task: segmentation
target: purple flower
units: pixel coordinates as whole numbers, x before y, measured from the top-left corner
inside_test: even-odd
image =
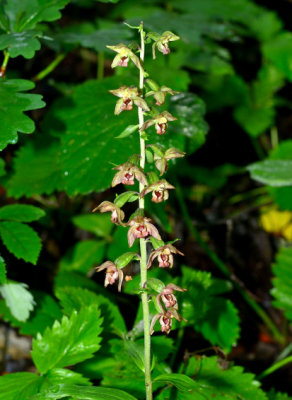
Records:
[[[140,168],[133,164],[128,162],[127,162],[123,164],[113,168],[113,169],[117,169],[119,172],[116,173],[112,181],[112,182],[111,186],[114,187],[119,184],[121,183],[127,185],[134,185],[134,178],[135,178],[141,183],[145,186],[148,184],[146,177]]]
[[[109,212],[111,212],[111,222],[118,225],[123,225],[123,223],[122,222],[125,216],[124,212],[117,206],[115,204],[108,201],[103,201],[98,207],[94,208],[92,212],[99,211],[102,213]]]
[[[105,269],[106,269],[106,273],[105,277],[104,286],[106,287],[113,284],[117,281],[118,281],[118,291],[121,291],[122,284],[124,275],[122,269],[117,268],[116,264],[110,261],[106,261],[98,267],[96,268],[97,272],[99,272]]]
[[[172,268],[173,264],[173,255],[171,254],[179,254],[183,256],[184,254],[177,249],[172,245],[171,244],[167,244],[167,245],[162,246],[151,252],[151,253],[148,260],[147,268],[150,268],[155,258],[157,258],[159,263],[159,267],[162,268],[168,268],[166,267]]]
[[[136,216],[130,220],[126,225],[130,226],[128,233],[128,239],[129,247],[133,247],[132,246],[134,242],[137,238],[144,238],[150,235],[154,237],[159,240],[161,240],[160,234],[159,233],[156,227],[151,223],[150,224],[151,219],[141,216]]]
[[[173,121],[178,119],[174,117],[174,116],[167,111],[163,111],[163,112],[149,120],[146,121],[142,126],[140,130],[142,131],[146,130],[149,126],[155,125],[155,127],[157,134],[161,135],[165,133],[168,123],[168,121]]]
[[[152,192],[152,201],[156,203],[160,203],[168,199],[169,195],[168,190],[171,189],[175,189],[175,187],[170,184],[164,179],[163,179],[152,184],[145,188],[140,194],[140,198],[151,192]]]

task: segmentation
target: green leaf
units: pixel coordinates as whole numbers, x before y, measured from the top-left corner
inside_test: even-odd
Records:
[[[45,215],[45,212],[41,209],[37,207],[31,205],[19,204],[14,204],[12,205],[8,205],[0,208],[0,219],[3,220],[7,220],[21,222],[31,222],[39,219]]]
[[[275,36],[270,39],[270,40],[265,42],[262,47],[264,56],[274,64],[278,69],[284,73],[287,78],[291,81],[292,79],[292,32],[282,32]]]
[[[176,373],[171,373],[169,374],[161,375],[157,377],[154,381],[157,382],[161,382],[167,384],[171,384],[175,386],[178,390],[183,391],[190,391],[194,389],[195,385],[194,381],[192,379],[185,375]]]
[[[70,271],[74,270],[86,274],[93,266],[101,263],[104,258],[105,247],[106,243],[105,241],[89,240],[83,240],[85,241],[78,242],[75,247],[68,252],[62,259],[59,267],[61,271]]]
[[[99,296],[93,292],[86,289],[67,286],[68,287],[57,288],[56,293],[56,297],[59,299],[64,312],[69,315],[75,310],[79,310],[83,307],[88,306],[92,304],[96,305],[101,312],[104,319],[103,326],[104,331],[111,333],[116,332],[119,334],[123,334],[127,331],[124,320],[117,306],[111,301],[107,298],[99,294]]]
[[[273,390],[268,393],[268,399],[271,400],[291,400],[292,398],[286,393],[275,392],[274,390]]]
[[[36,374],[31,373],[27,372],[18,372],[10,374],[0,377],[0,400],[16,400],[18,396],[23,391],[29,388],[32,395],[37,393],[42,379]],[[30,400],[27,398],[22,398],[22,400]]]
[[[122,193],[115,198],[114,203],[115,204],[119,207],[123,207],[125,203],[134,201],[138,199],[138,195],[137,192],[131,191],[126,191]]]
[[[56,368],[53,369],[48,371],[47,375],[46,373],[45,379],[41,387],[40,392],[41,393],[45,392],[51,389],[51,387],[56,385],[66,383],[66,384],[81,385],[91,386],[91,383],[88,378],[87,378],[76,372],[72,371],[68,369]]]
[[[49,0],[51,1],[37,0],[32,1],[30,0],[23,0],[20,2],[13,0],[6,0],[2,8],[3,12],[8,18],[10,31],[17,32],[21,32],[26,29],[33,29],[37,23],[44,21],[48,22],[53,21],[60,18],[61,16],[60,10],[65,7],[69,0]]]
[[[286,248],[282,247],[276,256],[276,261],[273,267],[273,272],[275,276],[272,281],[274,286],[271,293],[275,299],[273,303],[277,308],[283,309],[285,314],[288,319],[292,322],[292,272],[291,268],[292,258],[292,248]]]
[[[97,351],[100,347],[100,339],[102,317],[100,319],[100,313],[95,306],[91,306],[81,309],[79,312],[73,311],[70,319],[64,315],[61,322],[56,321],[52,328],[47,328],[43,335],[38,334],[36,339],[34,339],[33,344],[32,357],[36,366],[41,374],[45,373],[49,370],[56,367],[63,367],[77,363],[92,357],[93,353]]]
[[[42,95],[23,93],[28,90],[33,89],[35,85],[30,81],[18,79],[11,80],[3,79],[0,80],[0,118],[2,126],[0,137],[0,150],[2,150],[9,144],[15,144],[18,139],[18,132],[25,133],[32,133],[35,128],[34,122],[26,115],[22,112],[33,110],[44,107],[45,104],[42,100]]]
[[[13,58],[20,56],[20,55],[27,59],[33,58],[36,51],[40,50],[41,46],[39,39],[42,35],[40,31],[29,30],[28,31],[5,34],[0,35],[0,50],[8,49],[10,57]]]
[[[129,136],[133,133],[137,131],[139,127],[139,125],[130,125],[126,127],[116,138],[116,139],[120,139],[125,138]]]
[[[19,222],[9,221],[0,222],[0,235],[3,242],[9,251],[14,254],[15,258],[20,258],[35,265],[37,261],[41,248],[41,243],[40,239],[34,230],[30,227],[26,225]]]
[[[211,399],[215,396],[217,400],[256,400],[267,400],[266,394],[260,389],[260,383],[254,380],[254,375],[249,373],[244,373],[243,368],[238,366],[236,366],[226,369],[220,368],[219,362],[217,361],[216,357],[203,357],[201,358],[191,358],[185,372],[194,379],[194,385],[193,394],[186,394],[182,397],[178,394],[178,398],[191,399],[195,398],[199,400]]]
[[[69,396],[73,396],[74,400],[137,400],[136,398],[129,394],[123,391],[117,389],[98,387],[87,387],[75,385],[67,384],[62,384],[58,385],[52,386],[45,392],[34,396],[30,400],[58,400]]]
[[[7,282],[6,275],[6,265],[4,260],[0,255],[0,285],[5,284]]]
[[[84,194],[94,191],[100,192],[109,187],[114,174],[110,167],[113,163],[122,164],[128,159],[130,155],[138,152],[138,141],[127,138],[121,141],[114,139],[127,125],[136,123],[138,115],[134,112],[124,112],[118,116],[114,116],[115,99],[108,91],[120,86],[120,78],[112,77],[97,81],[90,81],[76,87],[67,99],[57,102],[53,110],[52,118],[57,119],[59,124],[63,124],[61,137],[62,147],[62,158],[66,190],[69,195],[80,193]],[[56,127],[52,124],[51,129],[54,133]],[[103,100],[97,103],[97,99]]]
[[[254,163],[248,166],[247,168],[251,174],[252,178],[262,183],[277,187],[286,186],[292,186],[292,177],[291,173],[292,167],[292,159],[290,160],[266,160]]]
[[[118,257],[114,262],[118,268],[123,268],[127,266],[131,261],[135,260],[139,260],[139,258],[140,258],[138,254],[133,252],[127,252]]]
[[[55,140],[46,140],[42,137],[33,142],[31,141],[22,146],[14,159],[14,168],[15,172],[8,182],[8,191],[9,195],[18,198],[22,196],[30,197],[39,194],[50,194],[55,190],[64,190],[64,179],[65,175],[61,169],[60,146]]]
[[[144,350],[144,346],[135,342],[127,340],[125,340],[124,343],[125,349],[129,356],[138,368],[143,372],[145,372]]]
[[[188,288],[188,291],[183,294],[182,299],[181,314],[188,320],[188,324],[194,324],[195,329],[202,333],[213,345],[218,344],[226,351],[230,351],[232,347],[236,342],[239,336],[239,319],[237,310],[230,300],[218,297],[217,293],[223,293],[222,281],[218,286],[217,280],[212,278],[210,274],[204,271],[197,271],[186,267],[182,267],[183,278],[178,283],[180,287]]]
[[[78,227],[81,229],[94,233],[96,236],[101,237],[107,237],[110,235],[111,231],[113,228],[113,224],[111,223],[110,216],[107,214],[84,214],[86,215],[81,215],[73,217],[73,223]]]
[[[14,283],[10,282],[0,286],[0,292],[4,299],[11,313],[17,320],[22,321],[26,321],[28,318],[30,313],[33,309],[35,303],[32,294],[27,290],[28,286],[23,283]]]
[[[79,287],[91,290],[95,292],[103,293],[102,292],[108,293],[104,288],[96,283],[91,279],[85,276],[81,273],[76,271],[61,271],[56,275],[55,280],[55,288],[68,286]]]

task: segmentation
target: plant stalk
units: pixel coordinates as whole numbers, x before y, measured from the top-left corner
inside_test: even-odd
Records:
[[[195,226],[193,224],[187,209],[187,208],[178,180],[175,185],[177,198],[180,206],[183,217],[189,230],[192,235],[210,258],[214,263],[227,278],[232,281],[235,288],[254,311],[266,325],[269,329],[278,343],[283,344],[285,343],[285,338],[283,334],[279,331],[277,327],[269,316],[261,306],[233,279],[231,274],[229,270],[225,264],[201,237]]]
[[[35,81],[39,81],[43,79],[53,71],[54,71],[56,67],[60,64],[63,59],[65,58],[66,54],[60,53],[62,54],[57,55],[57,57],[44,69],[37,74],[33,79]]]
[[[5,74],[8,62],[10,57],[9,52],[4,50],[4,59],[2,64],[0,68],[0,78],[5,76]]]
[[[261,380],[263,378],[269,375],[285,365],[289,363],[292,363],[292,357],[290,354],[290,356],[282,360],[277,362],[257,376],[257,379]]]
[[[148,294],[144,291],[147,280],[147,255],[146,242],[144,238],[140,239],[140,269],[141,279],[140,283],[143,291],[141,295],[143,312],[144,330],[144,352],[145,376],[146,400],[152,400],[152,392],[151,369],[151,348],[150,325],[150,320],[148,300]],[[145,142],[142,136],[142,132],[140,130],[140,166],[143,171],[145,165]],[[143,22],[141,22],[139,30],[141,39],[140,58],[141,63],[143,66],[145,51],[144,33],[143,26]],[[139,88],[143,96],[144,82],[144,78],[143,69],[140,67]],[[138,107],[139,128],[141,128],[144,122],[144,117],[142,108]],[[144,210],[144,198],[139,198],[139,209]],[[144,185],[139,183],[139,193],[144,189]]]

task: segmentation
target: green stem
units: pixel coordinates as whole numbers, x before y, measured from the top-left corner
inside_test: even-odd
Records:
[[[286,358],[278,362],[277,362],[267,369],[260,374],[257,378],[257,379],[261,379],[274,372],[285,365],[292,362],[292,356],[290,356]]]
[[[100,51],[97,56],[97,79],[99,80],[103,79],[104,75],[104,60],[105,62],[104,56],[104,52]]]
[[[0,69],[0,77],[4,77],[5,75],[6,70],[7,66],[10,56],[8,51],[4,51],[4,59]]]
[[[44,69],[36,75],[33,79],[35,81],[39,81],[43,79],[53,71],[61,62],[65,57],[66,55],[62,53],[58,55],[57,56],[45,69]]]
[[[148,300],[148,295],[144,290],[147,280],[147,255],[146,242],[143,237],[140,241],[140,267],[142,295],[141,296],[143,312],[144,330],[144,351],[145,373],[145,378],[146,400],[152,400],[152,392],[151,369],[151,348],[150,325],[150,320]],[[145,164],[145,142],[143,139],[141,131],[140,133],[140,166],[142,170],[144,170]],[[141,40],[140,57],[141,63],[143,65],[145,50],[143,23],[142,21],[139,28]],[[143,96],[144,82],[144,76],[143,71],[140,67],[139,87]],[[141,128],[144,123],[144,116],[142,108],[138,107],[139,128]],[[144,198],[139,198],[139,209],[144,210]],[[144,185],[140,183],[139,188],[140,193],[144,189]]]
[[[278,137],[278,130],[276,126],[273,126],[271,129],[270,133],[271,139],[271,143],[272,149],[276,148],[278,145],[279,140]]]
[[[182,192],[181,188],[178,182],[176,182],[176,193],[181,210],[187,226],[190,232],[199,244],[205,251],[209,257],[219,269],[227,278],[231,280],[234,286],[244,299],[267,326],[270,330],[274,337],[280,344],[284,344],[285,338],[268,315],[262,308],[232,277],[230,271],[221,259],[217,255],[208,245],[201,237],[198,231],[193,224],[188,211]]]

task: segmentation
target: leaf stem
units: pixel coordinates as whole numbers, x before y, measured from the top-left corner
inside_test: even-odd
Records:
[[[185,220],[187,226],[190,232],[199,244],[205,251],[210,258],[223,274],[230,280],[231,280],[234,286],[244,299],[270,330],[274,337],[280,344],[284,344],[285,340],[283,334],[279,331],[277,327],[269,316],[264,310],[239,284],[232,276],[231,273],[225,264],[217,255],[208,245],[202,238],[196,228],[193,224],[186,205],[178,180],[175,185],[177,198],[181,209],[182,214]]]
[[[292,363],[292,355],[290,355],[290,356],[282,360],[277,362],[265,370],[259,375],[257,377],[259,380],[274,372],[285,365],[289,363]]]
[[[151,348],[150,325],[150,318],[147,292],[143,291],[141,296],[143,312],[144,330],[144,352],[145,374],[146,400],[152,400],[152,392],[151,369]],[[143,237],[140,241],[140,269],[141,279],[140,284],[142,289],[144,289],[147,281],[147,255],[146,242]],[[145,166],[145,142],[142,136],[142,132],[140,130],[140,166],[143,170]],[[142,21],[139,28],[141,41],[140,55],[141,65],[144,61],[145,49],[143,23]],[[142,91],[141,96],[143,96],[144,82],[144,76],[143,69],[140,67],[139,88]],[[144,122],[144,117],[142,108],[138,107],[139,128],[141,128]],[[144,198],[139,198],[139,208],[144,210]],[[144,185],[139,183],[139,193],[144,189]]]
[[[44,69],[37,74],[33,79],[35,81],[39,81],[43,79],[53,71],[61,62],[64,58],[65,58],[66,54],[62,53],[58,55],[57,56],[45,69]]]
[[[0,69],[0,78],[5,76],[5,74],[7,66],[10,56],[8,51],[4,50],[4,59]]]

